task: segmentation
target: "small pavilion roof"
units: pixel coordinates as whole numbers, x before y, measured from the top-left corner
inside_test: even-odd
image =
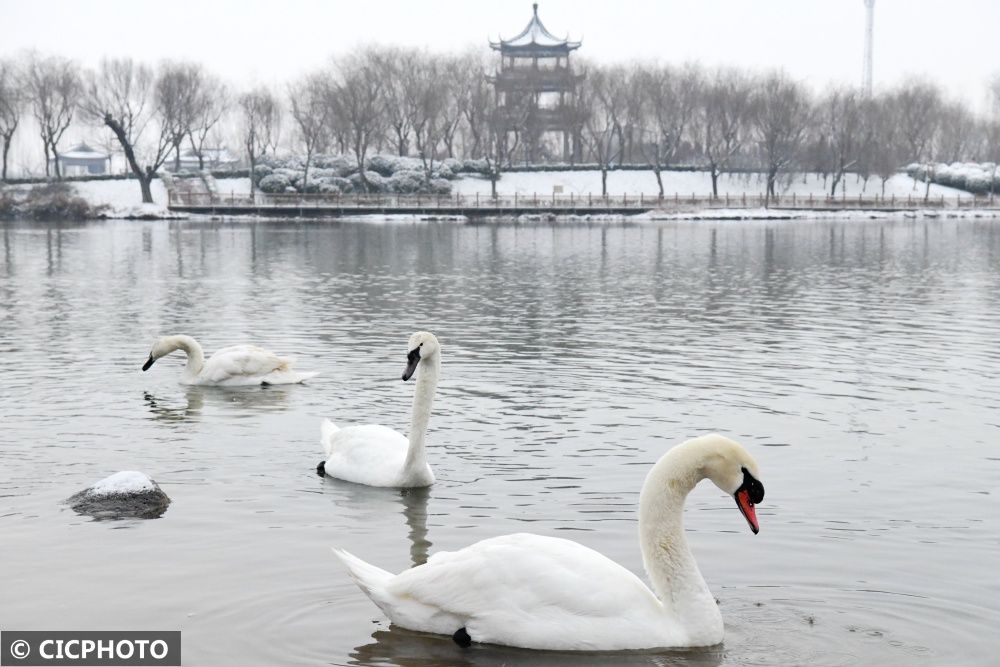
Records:
[[[538,17],[538,3],[533,3],[533,16],[527,25],[518,35],[506,40],[501,38],[499,42],[490,42],[491,48],[506,51],[569,51],[580,47],[581,41],[572,42],[567,38],[558,38],[548,31]]]
[[[107,159],[110,155],[95,150],[84,143],[81,143],[65,152],[60,154],[60,158],[83,159]]]

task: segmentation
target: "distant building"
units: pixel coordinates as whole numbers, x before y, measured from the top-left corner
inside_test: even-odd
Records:
[[[239,161],[229,153],[225,147],[216,147],[202,149],[204,169],[211,170],[221,170],[236,169],[239,165]],[[181,154],[179,166],[181,171],[199,170],[201,168],[198,153],[192,148]],[[175,171],[176,160],[168,160],[163,167],[168,170]]]
[[[551,34],[539,20],[537,2],[533,7],[533,16],[525,28],[514,37],[490,43],[491,48],[499,52],[501,57],[500,68],[491,79],[496,89],[498,107],[505,130],[504,142],[520,140],[525,162],[533,163],[553,159],[572,161],[579,159],[581,149],[578,101],[578,88],[585,75],[573,73],[569,54],[581,46],[581,42],[558,38]]]
[[[95,150],[84,143],[82,143],[58,156],[60,172],[63,176],[78,176],[107,174],[110,170],[110,155]],[[50,164],[54,161],[50,160]]]

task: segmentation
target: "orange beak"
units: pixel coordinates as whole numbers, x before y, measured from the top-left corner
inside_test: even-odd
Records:
[[[740,489],[735,495],[736,502],[741,512],[746,519],[750,527],[754,534],[759,533],[759,526],[755,511],[754,503],[750,499],[750,495],[748,489]]]

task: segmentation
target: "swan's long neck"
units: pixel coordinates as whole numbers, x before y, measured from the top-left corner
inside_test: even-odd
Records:
[[[204,355],[203,350],[199,343],[190,336],[183,335],[171,336],[170,345],[176,349],[183,350],[187,356],[187,362],[184,373],[194,376],[198,375],[204,366]]]
[[[425,437],[429,422],[431,409],[440,371],[440,354],[434,354],[429,358],[421,360],[416,375],[416,385],[412,409],[409,433],[409,446],[404,466],[404,474],[408,475],[422,473],[426,468]]]
[[[687,495],[704,476],[700,459],[683,447],[676,447],[662,457],[647,476],[640,495],[639,528],[644,565],[656,593],[668,613],[693,632],[722,632],[722,619],[718,607],[699,570],[685,538],[683,526],[683,507]]]

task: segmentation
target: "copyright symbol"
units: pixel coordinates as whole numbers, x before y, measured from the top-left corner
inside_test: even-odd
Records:
[[[12,643],[10,647],[10,652],[13,657],[18,660],[26,658],[30,653],[30,644],[24,640],[17,640]]]

